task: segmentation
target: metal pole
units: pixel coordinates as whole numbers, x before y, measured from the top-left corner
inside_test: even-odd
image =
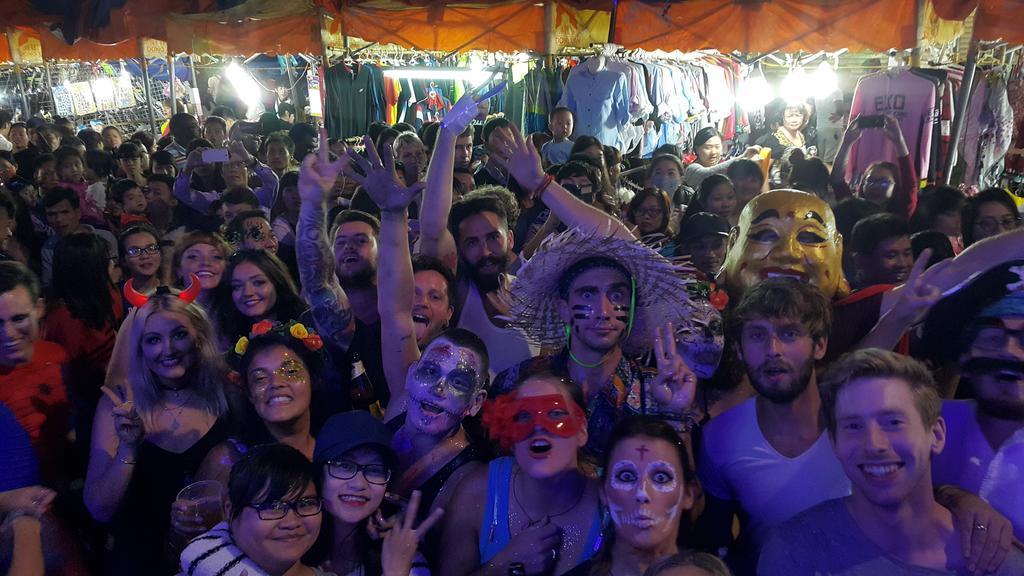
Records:
[[[159,136],[156,120],[153,107],[153,100],[151,92],[151,85],[149,71],[149,61],[144,55],[140,58],[140,62],[143,74],[144,90],[146,100],[146,104],[151,131],[155,138]]]
[[[169,93],[171,114],[173,115],[178,112],[177,105],[175,79],[175,56],[172,52],[168,57]]]
[[[49,91],[50,97],[52,98],[53,89],[53,85],[51,75],[51,63],[47,59],[44,63],[44,65],[47,88]]]
[[[979,46],[978,40],[974,38],[972,29],[972,37],[967,56],[959,97],[956,103],[955,115],[950,138],[949,153],[945,159],[944,172],[944,184],[950,185],[952,177],[952,171],[956,158],[956,154],[964,126],[966,113],[969,103],[976,71],[977,57]]]
[[[302,113],[303,109],[299,101],[299,95],[295,88],[296,85],[295,74],[293,67],[291,63],[292,56],[288,54],[284,56],[286,73],[289,85],[289,91],[292,99],[292,103],[296,110],[296,121],[304,121],[305,119]]]
[[[197,118],[201,119],[204,117],[201,99],[201,91],[198,85],[198,77],[195,70],[194,61],[194,55],[188,54],[191,77],[191,84],[193,88],[193,93],[196,97],[196,101],[194,103]]]
[[[615,32],[617,24],[617,11],[619,3],[618,0],[613,0],[612,4],[610,22],[608,32],[608,36],[607,43],[615,43]]]
[[[15,64],[15,72],[18,86],[21,96],[23,111],[23,118],[27,120],[30,116],[30,111],[24,81],[22,68],[20,64]]]

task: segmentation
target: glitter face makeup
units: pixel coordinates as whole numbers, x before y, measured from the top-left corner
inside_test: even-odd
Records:
[[[304,365],[294,357],[291,352],[287,352],[279,367],[271,371],[261,368],[250,369],[248,376],[249,387],[255,395],[263,395],[273,382],[281,381],[286,384],[291,385],[308,379],[308,373]]]
[[[483,381],[479,369],[480,361],[471,350],[454,346],[443,341],[430,346],[408,374],[406,384],[409,397],[409,421],[427,433],[442,432],[458,425],[472,405],[473,400]]]

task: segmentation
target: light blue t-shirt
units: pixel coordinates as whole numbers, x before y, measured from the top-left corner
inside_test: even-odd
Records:
[[[574,142],[567,140],[561,143],[550,141],[544,144],[541,149],[542,158],[548,163],[552,165],[558,165],[566,163],[569,159]]]

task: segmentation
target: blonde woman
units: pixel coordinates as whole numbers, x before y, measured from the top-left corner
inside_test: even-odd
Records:
[[[227,372],[216,346],[215,334],[205,313],[194,302],[202,288],[198,278],[193,275],[188,288],[177,294],[162,286],[150,299],[126,285],[125,296],[135,307],[119,332],[96,413],[84,494],[85,503],[95,520],[109,524],[115,543],[105,574],[174,573],[176,561],[168,541],[171,506],[178,491],[190,483],[209,449],[227,437],[227,404],[223,388]]]

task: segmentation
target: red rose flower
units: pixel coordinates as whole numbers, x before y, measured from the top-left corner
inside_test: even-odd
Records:
[[[253,336],[257,336],[265,334],[272,330],[275,324],[269,320],[264,319],[257,323],[252,326],[251,333]]]
[[[312,351],[316,351],[320,350],[323,346],[323,342],[320,336],[315,334],[311,334],[311,335],[304,339],[303,338],[303,343],[308,349]]]
[[[720,311],[724,311],[728,305],[729,301],[728,294],[723,290],[719,289],[712,292],[710,300],[714,308]]]

